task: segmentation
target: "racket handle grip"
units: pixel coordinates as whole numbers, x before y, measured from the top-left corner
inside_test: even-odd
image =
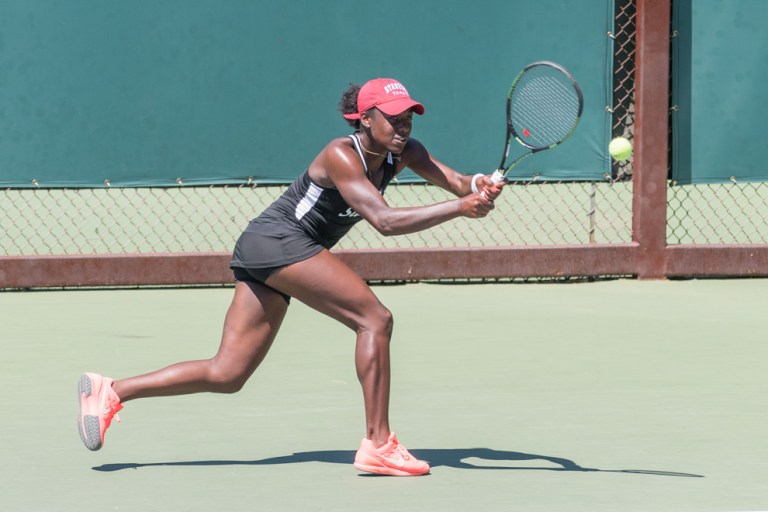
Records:
[[[502,172],[501,170],[497,169],[491,176],[491,182],[494,184],[499,183],[506,180],[505,176]]]

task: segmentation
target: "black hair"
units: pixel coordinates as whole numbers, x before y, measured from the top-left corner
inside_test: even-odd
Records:
[[[347,88],[343,93],[339,102],[339,109],[343,116],[344,115],[357,113],[357,98],[361,86],[355,84],[350,82]],[[360,119],[353,120],[345,119],[350,126],[355,129],[360,129]]]

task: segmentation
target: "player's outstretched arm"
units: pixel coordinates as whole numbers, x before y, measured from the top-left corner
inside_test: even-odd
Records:
[[[462,174],[440,161],[428,152],[426,148],[418,141],[414,139],[410,139],[406,150],[402,156],[402,165],[410,168],[417,174],[429,182],[459,197],[465,196],[482,191],[493,186],[490,175],[482,174],[468,175]],[[503,183],[487,192],[487,196],[492,200],[499,196],[503,187]]]

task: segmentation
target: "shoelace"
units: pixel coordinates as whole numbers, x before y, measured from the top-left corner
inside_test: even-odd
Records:
[[[120,422],[122,421],[117,413],[122,407],[121,403],[117,400],[111,395],[109,395],[105,403],[105,408],[104,415],[106,427],[110,425],[113,418]]]
[[[395,452],[399,453],[401,457],[405,460],[410,460],[411,456],[407,449],[401,445],[399,443],[396,439],[390,443],[385,453],[385,457],[389,457],[395,453]]]

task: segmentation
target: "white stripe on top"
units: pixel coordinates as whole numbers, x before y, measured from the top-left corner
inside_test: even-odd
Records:
[[[323,189],[310,181],[309,188],[296,207],[295,214],[296,219],[300,220],[309,212],[319,199],[323,191]]]
[[[352,140],[356,150],[363,164],[366,175],[368,172],[367,163],[366,163],[362,149],[362,145],[356,132],[350,136],[351,140]]]

